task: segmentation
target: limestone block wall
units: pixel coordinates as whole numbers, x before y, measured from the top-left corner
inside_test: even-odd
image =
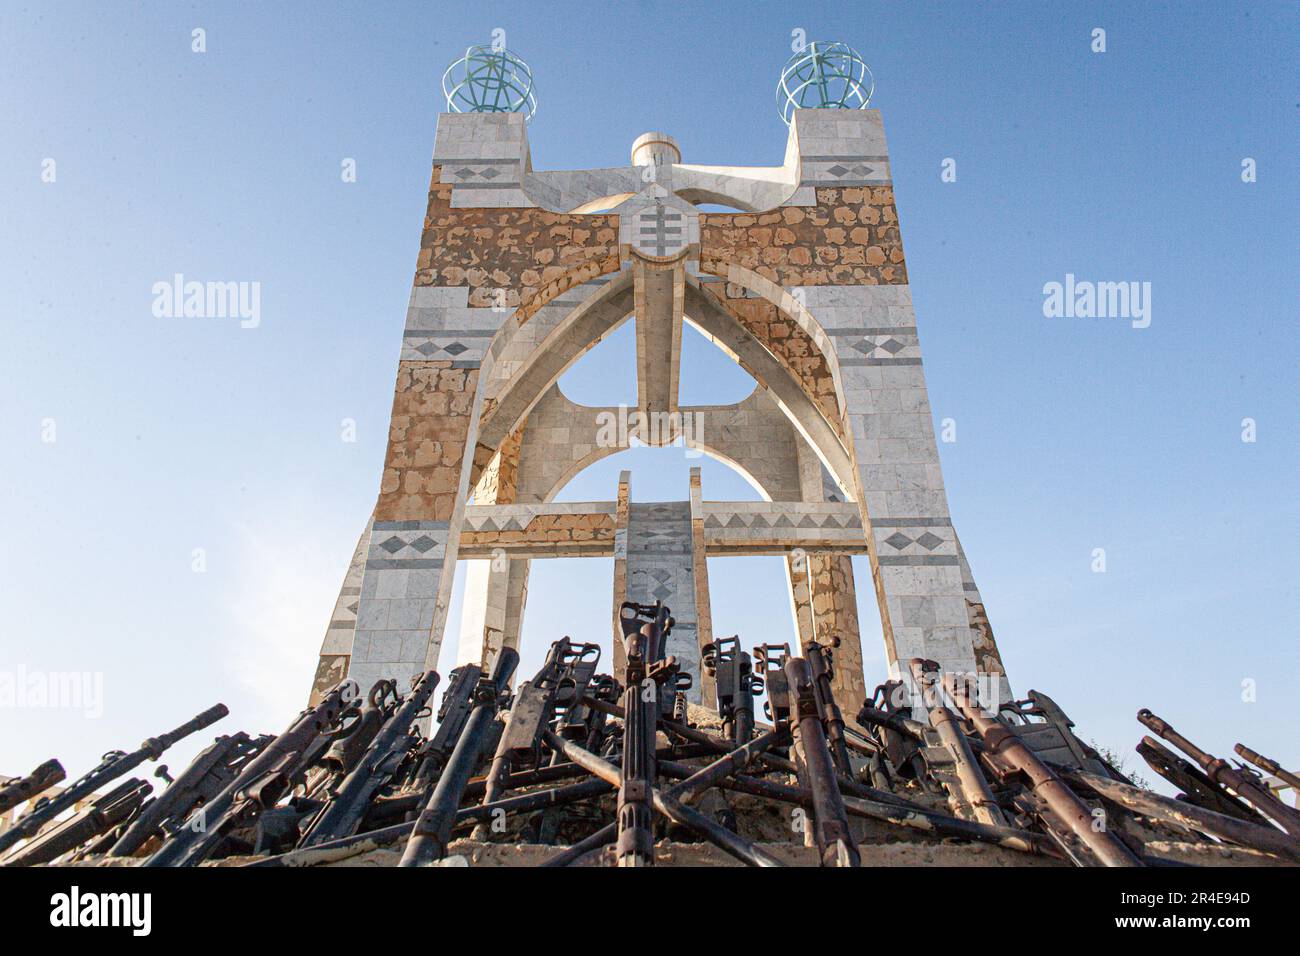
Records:
[[[802,290],[809,311],[816,315],[834,344],[845,392],[861,502],[871,530],[868,544],[890,659],[904,663],[914,656],[928,656],[949,670],[975,670],[974,637],[970,627],[956,545],[933,429],[909,288],[905,284],[848,288],[807,287]]]

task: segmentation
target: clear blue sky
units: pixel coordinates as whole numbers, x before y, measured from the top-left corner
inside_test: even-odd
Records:
[[[951,506],[1017,691],[1046,690],[1076,719],[1084,736],[1129,754],[1141,731],[1132,714],[1146,705],[1221,755],[1240,739],[1294,767],[1297,667],[1297,258],[1298,36],[1294,4],[494,3],[385,5],[7,4],[0,11],[0,458],[5,488],[0,555],[0,670],[103,672],[104,715],[26,710],[0,718],[0,773],[18,773],[55,754],[77,775],[109,747],[130,747],[220,699],[232,708],[224,727],[277,732],[301,706],[341,576],[377,491],[397,355],[418,244],[443,67],[497,26],[537,73],[539,112],[529,131],[537,169],[620,165],[635,135],[662,128],[680,140],[687,163],[778,164],[786,143],[772,93],[794,29],[855,45],[873,67],[885,123],[934,416],[957,420],[958,442],[940,446]],[[610,561],[535,563],[523,670],[558,635],[608,640]],[[755,643],[789,636],[789,611],[779,559],[712,560],[714,629]],[[1069,273],[1095,280],[1152,282],[1152,324],[1043,318],[1041,287]],[[261,282],[261,326],[153,317],[151,286],[172,277]],[[682,499],[689,463],[671,451],[639,451],[607,460],[573,481],[567,500],[611,498],[618,469],[632,466],[637,497]],[[569,373],[563,385],[575,400],[601,404],[631,397],[631,344],[626,329]],[[749,391],[743,376],[693,334],[685,348],[685,401],[729,401]],[[859,570],[868,687],[885,676],[866,567]],[[705,488],[712,498],[752,496],[728,468],[705,460]],[[1091,29],[1107,30],[1107,53],[1089,51]],[[192,28],[207,30],[207,53],[190,52]],[[359,181],[342,183],[339,163],[354,157]],[[1240,441],[1244,417],[1258,422],[1258,442]],[[1257,161],[1258,182],[1240,181],[1244,157]],[[1096,547],[1107,549],[1107,573],[1089,570]],[[944,158],[957,160],[957,182],[940,182]],[[206,549],[207,572],[191,571],[192,549]],[[345,418],[357,421],[357,442],[339,440]],[[43,160],[56,160],[56,182],[41,182]],[[1257,700],[1241,701],[1244,679],[1256,680]]]

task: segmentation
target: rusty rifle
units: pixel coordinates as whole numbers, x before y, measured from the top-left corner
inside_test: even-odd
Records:
[[[0,813],[4,813],[18,805],[36,798],[46,790],[65,779],[66,772],[58,760],[52,759],[41,764],[26,777],[11,779],[0,787]]]
[[[1300,794],[1300,775],[1286,770],[1275,761],[1260,754],[1241,743],[1237,743],[1233,749],[1240,757],[1264,771],[1271,774]]]
[[[474,690],[472,700],[473,705],[444,769],[417,820],[399,863],[399,867],[416,867],[431,864],[445,856],[466,784],[479,764],[490,725],[495,719],[519,659],[518,653],[513,648],[503,647],[499,652],[491,676],[480,678]]]
[[[221,792],[239,772],[239,768],[263,749],[273,738],[266,735],[253,740],[244,731],[230,736],[221,736],[199,754],[182,773],[172,780],[164,791],[144,805],[141,812],[108,851],[108,856],[121,857],[131,856],[151,838],[169,832],[179,826],[192,811]]]
[[[45,825],[65,810],[109,782],[123,776],[147,760],[157,760],[162,753],[178,741],[210,725],[228,714],[228,709],[222,704],[217,704],[170,732],[145,740],[138,749],[130,753],[115,751],[106,754],[99,765],[51,799],[39,798],[27,813],[0,835],[0,852],[7,850],[21,840],[31,838]]]
[[[50,862],[119,826],[134,815],[153,788],[145,781],[134,778],[126,781],[104,794],[95,796],[90,802],[71,817],[48,828],[1,860],[0,865],[8,867],[23,867]]]
[[[653,865],[654,822],[652,795],[656,781],[655,758],[655,735],[665,683],[676,674],[677,665],[673,657],[663,658],[663,649],[673,624],[668,608],[657,602],[652,606],[625,601],[620,608],[619,620],[625,650],[623,744],[621,775],[618,780],[616,862],[619,867],[643,867]],[[576,763],[582,763],[566,750],[566,755]]]
[[[243,766],[240,773],[216,796],[197,810],[183,826],[169,836],[158,850],[144,862],[143,866],[194,866],[209,856],[236,825],[254,820],[264,811],[273,808],[280,797],[291,788],[306,767],[304,761],[316,748],[328,730],[332,729],[356,701],[359,691],[355,681],[344,680],[325,695],[316,706],[303,711],[286,730]]]
[[[415,678],[410,691],[372,738],[366,749],[332,795],[323,811],[311,824],[297,844],[300,848],[313,846],[354,833],[379,790],[392,778],[411,746],[411,727],[427,706],[440,680],[439,674],[432,669]]]
[[[1090,808],[1036,757],[1010,727],[982,712],[978,703],[971,699],[966,689],[949,674],[943,680],[944,689],[983,741],[985,759],[1008,775],[1021,775],[1031,789],[1026,802],[1067,855],[1079,865],[1102,865],[1110,867],[1133,867],[1143,865],[1122,842],[1107,830],[1093,828],[1094,819]]]
[[[790,693],[791,714],[789,724],[793,738],[793,749],[801,780],[813,795],[814,828],[813,833],[823,866],[855,867],[860,865],[859,855],[851,833],[842,797],[838,785],[836,770],[824,729],[825,717],[811,668],[807,660],[795,656],[785,659],[783,668]]]
[[[926,711],[933,731],[951,759],[951,772],[935,773],[950,791],[950,804],[956,816],[992,825],[1005,825],[1007,821],[1000,809],[971,749],[969,742],[955,715],[943,702],[939,664],[933,661],[916,658],[909,662],[913,679],[919,691],[917,704]],[[923,751],[923,757],[932,751]]]
[[[1146,708],[1138,712],[1137,718],[1143,725],[1187,754],[1215,784],[1230,790],[1246,801],[1292,836],[1300,836],[1300,812],[1283,804],[1260,780],[1231,766],[1227,761],[1201,750],[1180,734],[1170,725]]]

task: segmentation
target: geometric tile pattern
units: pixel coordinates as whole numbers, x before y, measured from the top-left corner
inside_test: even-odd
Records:
[[[433,335],[422,332],[407,332],[404,336],[401,360],[412,361],[442,359],[451,359],[454,367],[473,367],[466,363],[472,362],[475,367],[481,363],[488,340],[486,336],[479,338],[471,338],[462,333],[455,333],[444,335]]]
[[[450,171],[449,181],[455,184],[472,183],[478,188],[485,188],[486,184],[500,187],[506,185],[517,187],[519,184],[516,177],[518,161],[510,160],[487,162],[481,160],[459,163],[453,159],[439,158],[439,162]]]
[[[439,568],[446,551],[449,522],[388,521],[375,523],[370,540],[366,564],[367,570]]]
[[[817,156],[804,156],[801,168],[801,185],[825,185],[830,184],[850,186],[873,185],[891,183],[888,156],[827,157]]]
[[[690,556],[689,524],[680,532],[676,525],[684,511],[689,521],[689,502],[632,504],[632,509],[653,508],[662,510],[639,512],[639,527],[615,531],[616,502],[565,503],[466,506],[458,557],[467,559],[491,556],[498,547],[511,556],[535,558],[577,555],[620,556],[619,542],[624,540],[628,557],[633,553]],[[841,502],[705,502],[701,505],[704,540],[708,555],[785,553],[791,549],[863,554],[867,549],[857,504]]]
[[[920,364],[919,340],[914,330],[872,330],[873,334],[836,337],[837,350],[841,364]]]
[[[394,677],[401,682],[423,670],[446,553],[448,521],[374,521],[370,531],[349,673],[366,690],[381,677]]]
[[[701,677],[693,570],[694,566],[689,502],[634,503],[629,504],[627,534],[627,600],[650,604],[659,599],[670,607],[675,622],[666,652],[676,656],[683,671],[692,674],[693,686],[687,693],[691,702],[700,703]]]
[[[848,553],[864,553],[866,544],[858,506],[854,503],[835,502],[807,503],[780,502],[738,503],[703,502],[705,544],[709,555],[782,552],[796,547],[808,551],[834,551]]]

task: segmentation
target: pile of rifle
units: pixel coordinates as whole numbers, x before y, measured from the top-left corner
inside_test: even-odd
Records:
[[[959,839],[1086,865],[1131,866],[1170,862],[1155,846],[1175,843],[1244,848],[1285,863],[1300,862],[1300,819],[1247,763],[1234,766],[1198,749],[1148,710],[1138,713],[1142,723],[1191,758],[1190,763],[1148,736],[1137,749],[1154,769],[1183,792],[1174,800],[1136,786],[1072,734],[1070,721],[1046,695],[1034,693],[993,713],[983,709],[971,684],[923,660],[910,661],[911,681],[882,684],[849,725],[832,697],[832,648],[814,645],[793,657],[787,645],[759,645],[748,655],[734,636],[704,647],[703,667],[716,694],[716,726],[692,723],[685,696],[692,680],[664,650],[673,622],[666,607],[627,603],[620,614],[625,665],[619,678],[597,674],[598,646],[556,641],[537,676],[509,690],[519,655],[506,647],[488,672],[476,664],[453,669],[432,732],[425,736],[440,675],[427,671],[403,695],[392,680],[381,680],[364,696],[346,679],[277,736],[221,735],[184,770],[153,797],[150,783],[134,778],[97,792],[227,713],[221,704],[131,753],[113,752],[80,780],[54,793],[65,772],[55,760],[0,786],[0,815],[24,803],[29,809],[0,833],[0,865],[14,866],[114,859],[145,866],[192,866],[225,859],[251,866],[308,866],[346,859],[380,847],[400,849],[402,867],[447,860],[455,839],[558,845],[563,831],[571,840],[543,864],[562,867],[612,846],[607,858],[624,867],[653,865],[657,833],[708,842],[746,865],[775,866],[795,857],[741,834],[734,795],[776,806],[824,866],[857,866],[866,827],[911,830],[911,840]],[[1300,779],[1240,744],[1236,753],[1292,788]],[[755,720],[755,703],[765,692],[764,723]]]

